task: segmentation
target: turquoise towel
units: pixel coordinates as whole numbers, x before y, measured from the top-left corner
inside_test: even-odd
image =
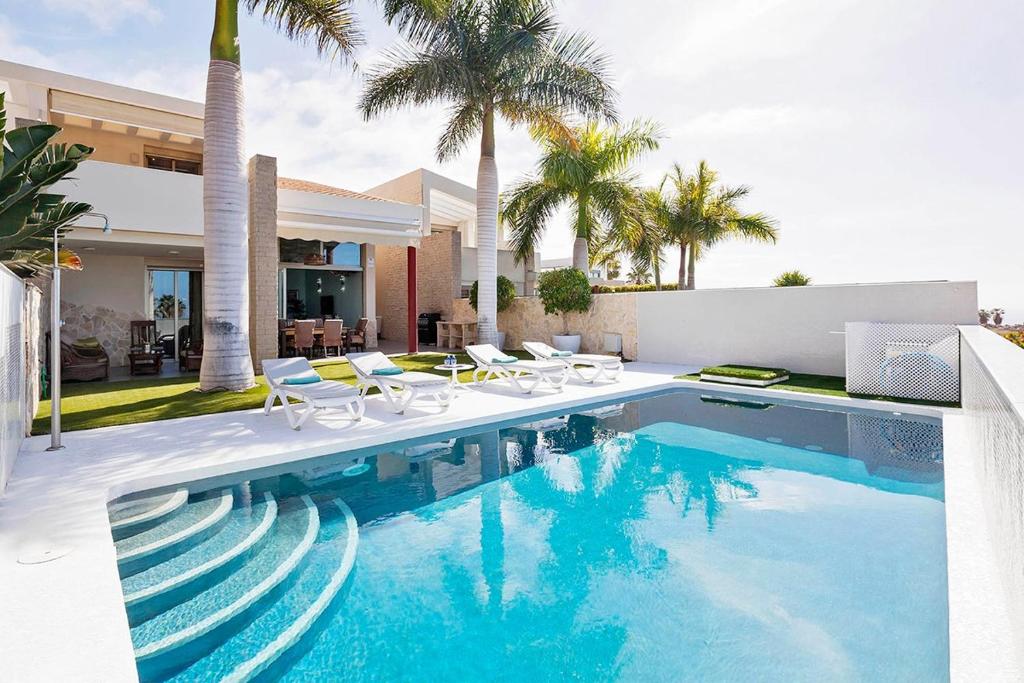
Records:
[[[517,362],[519,359],[515,357],[511,356],[502,356],[500,357],[494,357],[491,362],[497,364],[505,364]]]
[[[287,377],[282,380],[282,384],[289,385],[302,385],[320,382],[322,379],[316,372],[311,370],[303,373]]]
[[[371,375],[386,376],[391,376],[401,374],[405,371],[399,367],[383,367],[381,368],[376,368],[371,371]]]
[[[553,357],[571,357],[574,353],[570,351],[555,350],[557,351],[552,352],[551,355]]]

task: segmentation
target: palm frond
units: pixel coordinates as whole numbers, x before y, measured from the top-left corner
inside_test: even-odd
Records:
[[[500,218],[509,228],[509,245],[518,262],[523,262],[540,242],[547,224],[559,206],[567,199],[567,195],[559,188],[548,184],[540,180],[527,178],[518,182],[502,195]]]
[[[439,162],[447,161],[457,155],[464,147],[469,140],[479,132],[481,126],[482,114],[481,108],[475,102],[469,102],[459,106],[451,107],[449,121],[436,146],[436,157]]]
[[[326,56],[332,59],[350,60],[358,46],[363,45],[364,37],[352,10],[352,0],[244,0],[244,6],[251,15],[261,10],[264,21],[283,32],[288,38],[313,45],[320,56]]]

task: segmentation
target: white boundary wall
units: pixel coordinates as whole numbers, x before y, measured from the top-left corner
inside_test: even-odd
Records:
[[[735,363],[779,367],[795,372],[842,376],[845,371],[845,338],[843,333],[846,322],[935,323],[969,325],[977,322],[977,283],[947,281],[850,285],[704,290],[642,293],[637,295],[638,341],[638,360],[651,362],[709,364]]]
[[[960,327],[961,339],[961,401],[968,425],[970,452],[982,488],[985,511],[1004,588],[1003,604],[1008,608],[1013,625],[1016,661],[1024,667],[1024,351],[998,335],[977,325]]]
[[[2,495],[14,466],[15,460],[25,434],[25,387],[26,347],[23,320],[26,288],[24,282],[0,265],[0,495]]]

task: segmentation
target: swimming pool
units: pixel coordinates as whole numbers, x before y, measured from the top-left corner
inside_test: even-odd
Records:
[[[941,680],[948,678],[946,567],[940,421],[889,413],[842,410],[681,390],[624,403],[398,444],[383,451],[350,453],[189,487],[140,495],[111,503],[111,517],[140,673],[144,680],[563,680],[862,680],[866,679]]]

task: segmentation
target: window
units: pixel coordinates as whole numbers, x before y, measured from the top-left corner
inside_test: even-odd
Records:
[[[202,175],[202,158],[200,154],[174,150],[170,150],[146,147],[144,153],[146,167],[161,170],[198,175]]]

